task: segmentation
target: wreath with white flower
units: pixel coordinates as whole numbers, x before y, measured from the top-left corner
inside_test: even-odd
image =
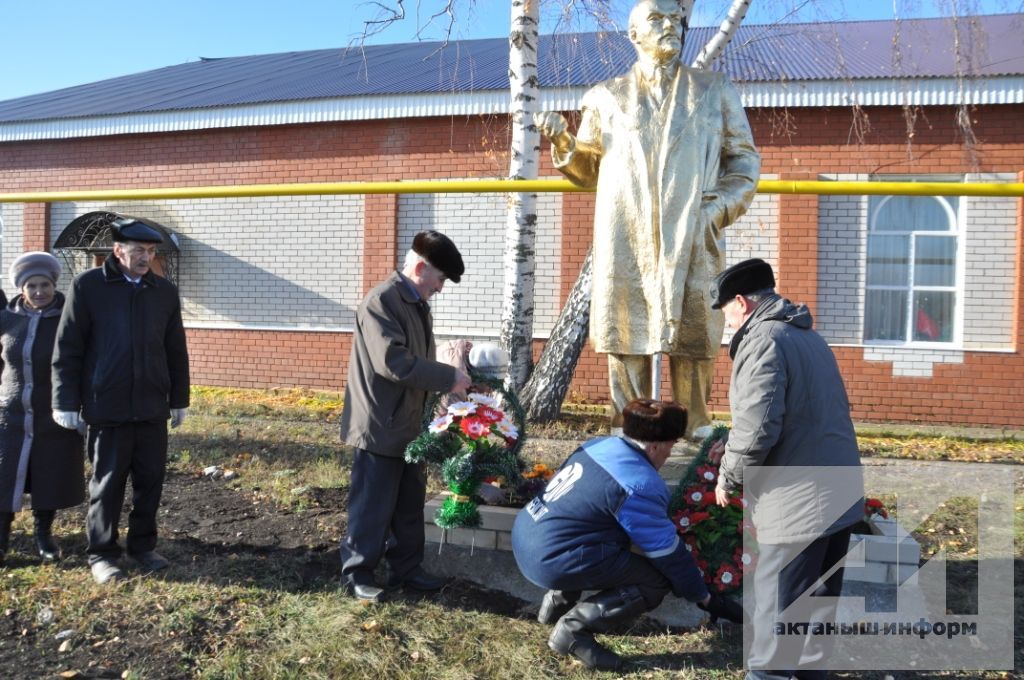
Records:
[[[466,400],[452,403],[438,416],[437,412],[442,394],[434,395],[426,404],[423,433],[407,446],[404,459],[411,463],[426,463],[436,467],[451,493],[436,514],[435,523],[444,529],[478,527],[481,521],[475,498],[480,485],[488,478],[501,478],[511,483],[509,488],[515,489],[523,479],[524,464],[517,454],[525,439],[525,413],[514,394],[503,385],[502,381],[471,372],[474,385],[490,388],[492,393],[471,392]]]

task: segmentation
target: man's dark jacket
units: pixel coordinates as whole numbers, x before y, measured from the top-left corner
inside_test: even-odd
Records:
[[[170,408],[186,408],[189,403],[189,364],[178,290],[167,280],[149,271],[137,286],[126,279],[114,256],[110,255],[101,267],[85,272],[76,278],[68,295],[58,330],[53,359],[53,410],[82,411],[82,418],[92,426],[107,426],[133,422],[167,420]]]

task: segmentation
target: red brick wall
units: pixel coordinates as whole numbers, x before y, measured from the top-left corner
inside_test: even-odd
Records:
[[[34,251],[48,251],[50,243],[49,237],[50,203],[25,204],[23,218],[24,222],[23,241],[23,248],[25,252]]]
[[[315,124],[0,144],[0,185],[7,191],[27,191],[300,182],[447,178],[502,175],[507,165],[508,126],[502,116]],[[900,108],[872,108],[856,119],[848,109],[750,110],[749,115],[766,174],[812,179],[819,173],[906,173],[1021,172],[1024,144],[1018,121],[1024,119],[1024,105],[975,107],[971,112],[978,144],[973,158],[963,150],[952,107],[927,108],[916,120],[912,148],[906,145],[908,125]],[[860,348],[835,349],[849,389],[854,415],[861,419],[991,424],[1024,428],[1024,409],[1017,409],[1024,364],[1019,348],[1024,338],[1024,261],[1018,232],[1018,288],[1014,305],[1017,353],[966,353],[963,365],[936,364],[934,379],[893,377],[888,363],[865,362]],[[249,386],[301,385],[341,390],[351,342],[347,334],[194,329],[189,334],[194,383]],[[780,279],[788,294],[816,304],[816,196],[780,196]],[[365,204],[364,289],[390,271],[396,252],[396,197],[368,196]],[[563,196],[562,296],[571,288],[589,243],[594,201],[591,195],[574,193]],[[578,364],[572,397],[600,401],[607,397],[605,360],[587,349]],[[25,247],[42,249],[48,244],[46,207],[28,205],[25,214]],[[716,368],[713,408],[724,411],[730,364],[724,350]],[[544,148],[542,175],[555,174]]]
[[[351,352],[351,335],[347,333],[263,331],[204,329],[186,329],[190,359],[191,378],[192,384],[256,388],[273,387],[306,387],[325,390],[338,390],[342,388]]]

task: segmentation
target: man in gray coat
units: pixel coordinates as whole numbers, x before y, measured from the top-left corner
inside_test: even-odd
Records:
[[[755,593],[754,638],[747,656],[748,678],[823,678],[829,651],[828,636],[776,636],[776,621],[833,622],[835,600],[841,593],[843,570],[841,562],[847,552],[851,527],[863,516],[863,483],[859,454],[845,389],[835,358],[825,340],[812,329],[812,318],[807,306],[794,304],[775,293],[775,281],[771,266],[754,258],[725,269],[712,283],[711,295],[714,308],[723,310],[727,326],[736,330],[729,347],[733,365],[729,394],[733,426],[724,449],[716,495],[719,505],[727,505],[730,493],[742,485],[751,507],[760,552],[754,580]],[[711,455],[722,453],[720,444]],[[782,667],[795,670],[763,670]]]
[[[341,546],[342,574],[346,588],[362,601],[380,601],[384,593],[375,581],[372,573],[383,556],[389,567],[388,587],[408,587],[423,591],[438,590],[446,582],[421,568],[424,548],[423,508],[425,501],[425,479],[422,465],[405,463],[404,449],[420,432],[427,392],[467,391],[471,383],[468,374],[435,360],[435,344],[428,301],[450,280],[458,284],[465,268],[460,253],[450,239],[436,230],[417,233],[400,272],[396,272],[370,292],[358,308],[341,423],[341,439],[355,448],[348,504],[348,528]]]

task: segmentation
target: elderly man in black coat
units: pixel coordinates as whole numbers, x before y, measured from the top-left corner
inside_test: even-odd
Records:
[[[101,584],[124,575],[116,563],[122,552],[118,543],[118,523],[128,476],[132,476],[133,496],[127,536],[127,552],[146,572],[166,568],[169,562],[155,550],[157,538],[156,516],[165,475],[167,448],[167,418],[175,428],[183,421],[189,401],[189,363],[177,287],[149,269],[163,235],[139,220],[123,219],[112,224],[113,252],[100,267],[76,277],[64,308],[53,358],[53,397],[54,421],[72,430],[83,421],[89,425],[88,450],[93,467],[87,524],[89,562],[94,579]]]

